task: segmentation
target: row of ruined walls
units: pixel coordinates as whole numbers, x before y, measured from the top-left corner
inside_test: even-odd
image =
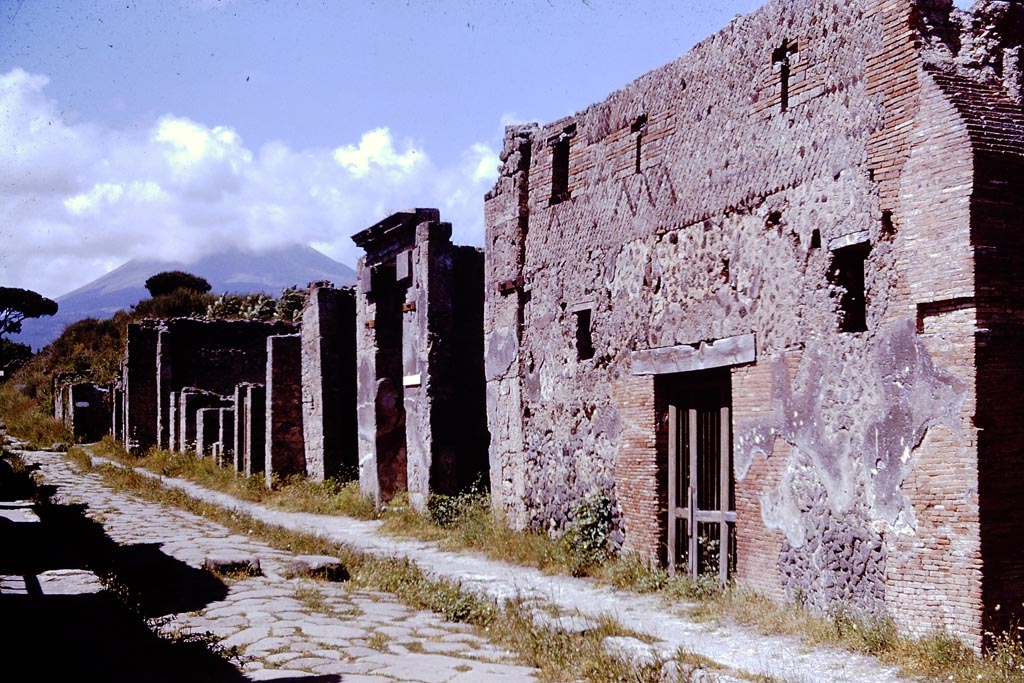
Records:
[[[282,322],[181,319],[144,321],[129,325],[121,375],[114,389],[114,433],[132,452],[143,453],[153,446],[208,457],[247,475],[263,475],[270,487],[276,478],[299,474],[321,480],[355,470],[353,300],[352,290],[336,289],[328,283],[312,283],[308,293],[301,326]]]
[[[113,433],[135,454],[157,447],[209,457],[241,473],[262,476],[269,488],[282,477],[304,476],[317,480],[358,478],[362,489],[380,504],[405,491],[414,505],[423,509],[430,494],[454,495],[470,488],[487,488],[487,438],[483,394],[482,315],[482,254],[478,249],[451,245],[451,225],[440,222],[436,209],[394,214],[369,230],[368,257],[359,267],[368,284],[340,290],[327,283],[310,284],[299,323],[193,319],[147,320],[129,325],[121,375],[114,391]],[[396,273],[396,256],[405,262],[401,273]]]
[[[486,360],[493,496],[518,527],[558,529],[571,521],[574,503],[596,490],[611,494],[618,517],[615,540],[626,550],[665,562],[667,414],[659,393],[670,377],[636,371],[638,354],[658,349],[686,357],[704,341],[755,337],[756,360],[731,367],[732,433],[736,490],[738,579],[771,595],[893,616],[907,630],[949,629],[976,644],[1000,605],[1018,604],[1022,556],[1006,543],[1022,527],[1013,492],[1020,449],[1012,444],[1022,407],[996,376],[1015,377],[1020,301],[1013,230],[1020,194],[1009,191],[1022,139],[1011,63],[1020,34],[1004,29],[996,46],[992,27],[1017,21],[1007,3],[980,2],[973,15],[950,12],[949,2],[772,2],[705,41],[688,54],[572,117],[548,124],[511,127],[507,132],[500,179],[487,197]],[[866,330],[843,331],[845,296],[836,257],[851,246],[865,253]],[[585,310],[592,355],[580,353],[580,312]],[[978,46],[986,41],[999,60],[978,58]],[[976,397],[983,388],[999,399],[980,408]],[[986,410],[1000,418],[978,422]],[[998,331],[984,320],[999,317]]]

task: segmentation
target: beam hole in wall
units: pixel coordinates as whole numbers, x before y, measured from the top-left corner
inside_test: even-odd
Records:
[[[865,262],[870,251],[870,245],[866,243],[860,243],[834,250],[828,276],[830,281],[836,288],[839,299],[839,332],[862,332],[867,330],[866,319]]]
[[[574,312],[576,319],[576,342],[577,360],[582,361],[588,360],[593,358],[595,354],[593,343],[591,326],[592,324],[592,309],[588,308],[584,308]]]
[[[893,213],[889,210],[885,210],[882,212],[881,225],[882,235],[888,237],[894,235],[896,231],[893,219]]]

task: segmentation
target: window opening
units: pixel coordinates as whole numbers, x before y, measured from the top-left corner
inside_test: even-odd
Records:
[[[561,134],[548,140],[552,150],[552,187],[550,203],[557,204],[569,198],[569,163],[570,141],[576,131],[576,125],[572,124],[564,129]]]
[[[829,273],[829,281],[838,288],[840,321],[839,332],[862,332],[867,330],[866,319],[865,264],[870,248],[867,242],[833,250],[832,264]]]
[[[797,51],[797,41],[783,40],[780,46],[773,51],[772,56],[772,65],[778,69],[780,86],[780,112],[787,112],[789,105],[789,91],[791,68],[791,58]]]
[[[592,310],[588,308],[575,311],[576,321],[576,341],[577,359],[581,361],[593,358],[595,354],[593,343],[591,327],[592,321]]]
[[[641,173],[642,147],[642,139],[647,127],[647,115],[640,115],[631,126],[631,132],[634,136],[635,140],[635,166],[634,173]]]
[[[819,229],[815,229],[812,231],[810,247],[813,249],[821,248],[821,234]]]

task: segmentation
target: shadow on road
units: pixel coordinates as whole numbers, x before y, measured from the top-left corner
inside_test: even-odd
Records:
[[[34,497],[35,505],[21,510],[34,510],[40,521],[23,520],[16,515],[0,516],[0,575],[8,579],[0,596],[0,649],[5,655],[2,670],[24,672],[25,680],[42,681],[101,680],[110,683],[212,681],[228,683],[247,680],[230,661],[215,653],[217,639],[201,635],[161,638],[148,629],[145,618],[196,610],[227,595],[227,587],[213,575],[185,564],[161,552],[157,544],[120,546],[109,538],[100,525],[84,516],[85,506],[48,503],[50,491],[41,491],[24,471],[17,471],[6,462],[0,468],[0,502]],[[37,577],[50,570],[85,569],[99,576],[107,590],[76,592],[65,587],[54,590]]]

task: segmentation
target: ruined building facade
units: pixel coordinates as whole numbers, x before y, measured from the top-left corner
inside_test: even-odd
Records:
[[[476,248],[452,245],[450,224],[441,222],[437,209],[418,209],[396,213],[352,237],[366,253],[357,266],[356,329],[359,476],[362,488],[379,502],[389,501],[397,492],[408,492],[411,503],[422,510],[430,493],[455,494],[487,477],[487,447],[483,363],[483,254]]]
[[[969,13],[953,11],[949,0],[775,0],[597,104],[556,122],[507,129],[499,178],[485,200],[486,250],[452,245],[450,227],[433,208],[397,212],[353,237],[363,251],[354,291],[312,284],[300,325],[188,320],[146,321],[129,326],[122,374],[113,394],[115,434],[137,452],[154,445],[188,448],[248,474],[325,478],[358,472],[362,489],[382,504],[403,491],[421,509],[431,493],[453,494],[484,479],[496,508],[516,527],[558,532],[572,522],[581,501],[609,500],[616,548],[685,574],[716,574],[774,597],[891,616],[911,634],[942,628],[980,646],[983,630],[1024,601],[1023,399],[1024,277],[1024,120],[1021,66],[1024,5],[983,0]]]
[[[730,24],[683,56],[573,116],[541,126],[521,125],[507,129],[499,179],[486,199],[485,347],[491,488],[494,502],[517,527],[560,528],[570,521],[576,502],[597,491],[611,495],[621,547],[686,573],[716,572],[774,597],[799,598],[825,610],[839,604],[892,616],[911,633],[943,627],[978,644],[983,622],[1024,599],[1024,519],[1020,507],[1022,403],[1022,220],[1024,213],[1019,3],[985,1],[969,16],[938,0],[776,0]]]

